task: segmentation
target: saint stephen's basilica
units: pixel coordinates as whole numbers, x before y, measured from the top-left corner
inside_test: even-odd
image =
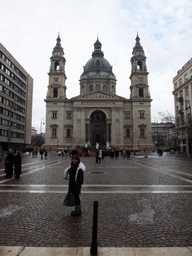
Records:
[[[116,94],[116,77],[113,72],[111,64],[104,58],[101,42],[97,39],[94,45],[94,50],[91,58],[85,65],[79,81],[80,90],[80,94],[70,99],[67,98],[66,93],[67,88],[66,83],[65,62],[64,51],[61,45],[61,40],[59,35],[58,37],[50,59],[49,81],[46,99],[46,126],[45,149],[68,148],[72,148],[90,146],[94,146],[98,143],[106,147],[113,146],[118,148],[143,149],[152,147],[151,136],[151,101],[148,82],[148,73],[146,63],[146,57],[138,35],[137,36],[131,59],[131,71],[130,78],[131,82],[130,89],[130,100]]]

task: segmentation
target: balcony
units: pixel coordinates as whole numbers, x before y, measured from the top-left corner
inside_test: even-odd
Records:
[[[178,102],[181,102],[179,103],[183,102],[183,97],[179,97],[178,100]]]
[[[184,113],[182,109],[180,109],[179,112],[180,115],[183,115]]]

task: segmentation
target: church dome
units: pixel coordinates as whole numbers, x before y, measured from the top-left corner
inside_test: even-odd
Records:
[[[56,45],[53,49],[53,53],[52,51],[53,55],[54,55],[58,53],[60,53],[64,54],[63,49],[60,42],[61,42],[61,41],[59,34],[57,40],[56,38],[57,42]]]
[[[104,55],[102,51],[101,52],[101,47],[102,45],[98,39],[97,40],[94,45],[94,52],[92,54],[92,58],[88,61],[84,67],[84,72],[96,71],[99,70],[103,71],[112,72],[112,67],[108,61],[103,57]]]

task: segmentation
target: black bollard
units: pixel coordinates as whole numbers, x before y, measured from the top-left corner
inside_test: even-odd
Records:
[[[90,248],[91,254],[92,255],[97,255],[97,231],[98,215],[98,201],[94,201],[93,206],[94,206],[93,213],[93,222],[92,237],[91,250]]]

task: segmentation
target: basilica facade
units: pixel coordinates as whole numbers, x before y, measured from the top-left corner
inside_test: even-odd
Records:
[[[146,57],[138,35],[137,35],[135,45],[132,52],[131,63],[132,67],[130,77],[131,82],[130,89],[130,100],[116,94],[117,81],[111,65],[104,57],[102,50],[102,45],[97,37],[91,59],[89,59],[83,68],[83,72],[80,77],[80,94],[68,100],[65,93],[67,92],[65,66],[66,60],[64,56],[64,51],[61,45],[61,40],[59,35],[50,58],[51,62],[49,74],[49,81],[46,99],[46,127],[45,148],[49,149],[82,147],[89,146],[95,147],[97,143],[107,148],[111,146],[119,148],[141,149],[152,148],[151,135],[151,101],[148,82],[148,73],[146,63]]]

